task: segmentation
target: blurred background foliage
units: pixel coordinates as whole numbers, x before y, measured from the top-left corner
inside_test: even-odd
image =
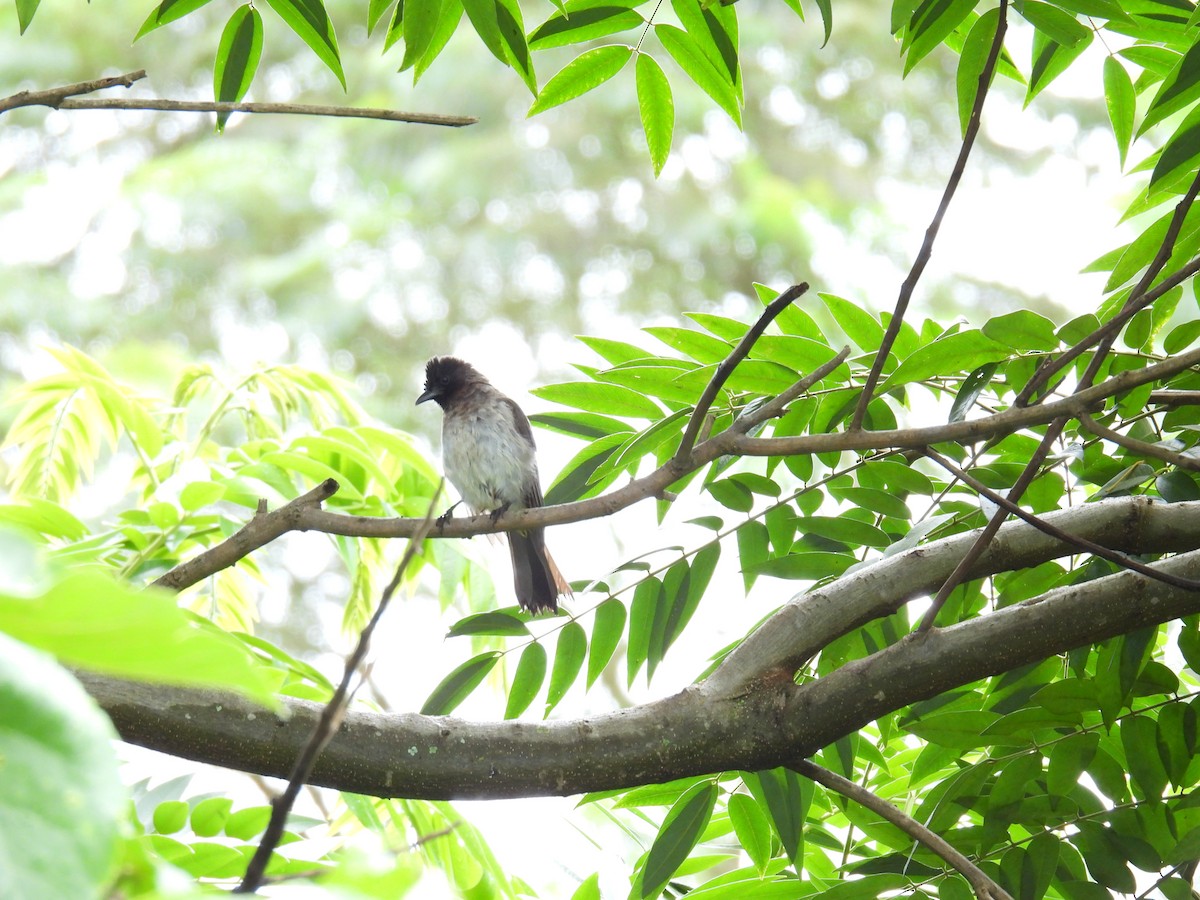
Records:
[[[482,51],[472,30],[463,28],[414,90],[395,48],[384,56],[382,26],[368,39],[359,4],[332,3],[350,89],[344,97],[333,75],[274,17],[267,15],[264,61],[249,99],[364,105],[479,116],[478,125],[457,129],[350,120],[234,116],[225,135],[216,136],[211,115],[24,109],[8,113],[0,140],[0,260],[5,268],[5,302],[0,310],[0,369],[7,380],[26,376],[31,347],[46,338],[81,345],[130,379],[162,382],[190,358],[238,365],[291,361],[324,367],[357,381],[373,411],[397,426],[418,428],[410,400],[424,358],[463,341],[514,341],[526,377],[539,377],[528,361],[561,373],[568,354],[543,338],[549,334],[613,332],[694,308],[744,316],[753,307],[751,284],[808,279],[878,309],[888,309],[915,245],[914,211],[895,197],[935,197],[958,149],[951,53],[899,81],[900,56],[873,8],[839,5],[834,39],[823,49],[820,22],[803,23],[782,3],[741,11],[746,108],[743,134],[694,86],[679,80],[673,154],[657,182],[646,158],[630,71],[565,109],[525,119],[531,97],[517,75]],[[130,45],[146,10],[136,6],[89,12],[47,2],[22,38],[11,6],[0,12],[0,92],[39,88],[145,67],[150,77],[121,95],[211,99],[211,55],[231,6],[217,2]],[[1085,140],[1093,126],[1107,128],[1101,105],[1072,103],[1082,127],[1018,153],[985,130],[976,165],[1034,173],[1051,151]],[[938,283],[936,272],[923,299],[928,311],[951,315],[964,301],[993,311],[1047,303],[987,283]],[[578,50],[567,48],[537,56],[542,84]],[[1058,100],[1044,95],[1030,117],[1051,124]],[[529,29],[554,11],[545,3],[525,7]]]

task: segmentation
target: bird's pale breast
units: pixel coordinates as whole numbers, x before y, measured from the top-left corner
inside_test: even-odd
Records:
[[[507,504],[513,509],[524,508],[527,482],[531,477],[536,483],[537,473],[533,444],[517,431],[510,409],[506,403],[471,404],[471,411],[466,413],[456,410],[454,415],[445,415],[443,423],[443,460],[446,474],[466,503],[476,513],[495,509]]]

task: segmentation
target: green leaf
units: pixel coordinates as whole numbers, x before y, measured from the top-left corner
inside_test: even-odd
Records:
[[[812,786],[792,770],[784,768],[759,771],[744,778],[755,797],[770,813],[771,821],[780,840],[784,851],[793,864],[797,864],[803,857],[803,832],[808,809],[812,799]]]
[[[973,10],[976,4],[974,0],[922,0],[911,16],[904,37],[906,52],[904,75],[908,74],[920,60],[937,47],[954,31]]]
[[[192,810],[191,815],[191,829],[197,836],[206,837],[213,837],[222,832],[228,819],[232,804],[232,798],[219,796],[204,799],[198,802]]]
[[[1180,470],[1174,470],[1156,477],[1155,486],[1160,496],[1169,503],[1200,500],[1200,488],[1193,477]]]
[[[611,45],[586,51],[567,65],[544,86],[527,113],[529,117],[573,99],[597,87],[613,77],[620,71],[632,55],[632,48],[625,45]]]
[[[995,35],[999,19],[999,8],[993,8],[981,15],[971,28],[963,44],[956,73],[956,89],[961,132],[965,134],[978,93],[979,85]]]
[[[1200,319],[1183,323],[1171,330],[1163,342],[1164,351],[1169,355],[1176,355],[1191,347],[1200,335]]]
[[[575,620],[564,625],[557,642],[554,663],[552,668],[544,715],[548,716],[555,706],[560,702],[574,682],[580,671],[587,653],[587,639],[583,628]]]
[[[666,598],[670,604],[663,630],[662,649],[664,653],[671,646],[687,625],[706,590],[720,555],[720,544],[714,543],[702,549],[696,554],[690,567],[683,561],[675,565],[682,567],[684,574],[672,595]],[[668,577],[667,587],[672,583]]]
[[[627,614],[625,607],[619,600],[610,597],[596,609],[588,660],[588,671],[586,684],[589,690],[609,662],[623,634]]]
[[[988,363],[974,370],[963,380],[955,397],[948,421],[952,423],[964,420],[967,414],[983,391],[990,382],[998,367],[998,363]]]
[[[163,0],[150,14],[134,37],[135,42],[143,36],[163,25],[167,24],[195,11],[211,2],[211,0]],[[30,20],[40,0],[18,0],[18,12],[24,6],[33,8],[28,12]],[[22,33],[29,22],[25,22],[22,27]]]
[[[1086,40],[1089,35],[1089,29],[1071,14],[1053,5],[1035,0],[1024,0],[1018,9],[1022,17],[1051,40],[1065,47],[1073,47],[1081,41]]]
[[[230,18],[221,36],[214,66],[214,95],[217,102],[239,102],[244,98],[255,75],[262,51],[263,35],[261,16],[251,5],[237,8]],[[231,113],[223,112],[217,114],[217,131],[222,132]]]
[[[1091,762],[1099,742],[1099,735],[1092,732],[1072,734],[1054,744],[1050,752],[1047,770],[1047,787],[1051,797],[1066,797],[1077,785],[1080,777]]]
[[[379,21],[396,0],[369,0],[368,8],[367,29],[367,35],[370,37]]]
[[[55,655],[66,664],[134,680],[228,688],[267,705],[275,705],[276,673],[260,664],[241,641],[177,606],[173,595],[156,589],[134,590],[91,568],[62,572],[39,566],[37,589],[22,594],[0,587],[0,631]],[[23,545],[28,556],[37,556],[33,548],[10,534],[0,533],[0,559]]]
[[[816,0],[817,4],[822,20],[824,32],[822,48],[827,44],[831,35],[832,25],[832,17],[831,0]],[[799,0],[794,0],[799,8]]]
[[[468,660],[457,667],[442,680],[426,700],[420,711],[420,715],[448,715],[477,687],[492,669],[502,654],[498,651],[487,651]]]
[[[660,174],[670,152],[674,123],[674,104],[669,83],[661,68],[655,60],[647,54],[639,53],[636,65],[636,83],[639,112],[656,178]]]
[[[554,14],[528,36],[530,50],[541,50],[574,44],[579,44],[636,28],[644,24],[643,16],[630,7],[633,3],[608,0],[590,0],[582,4],[577,0],[566,4],[565,11]]]
[[[40,0],[16,0],[16,6],[19,24],[19,32],[22,36],[30,25],[40,3]]]
[[[1049,38],[1041,31],[1035,31],[1033,43],[1031,70],[1025,104],[1027,105],[1046,87],[1063,72],[1085,51],[1092,41],[1092,33],[1089,29],[1078,42],[1070,46],[1064,46]]]
[[[822,291],[818,295],[824,303],[838,325],[850,340],[865,352],[875,352],[881,346],[884,330],[878,320],[864,309],[848,300]]]
[[[819,551],[792,553],[785,556],[768,560],[756,568],[756,574],[795,580],[816,580],[839,575],[859,561],[853,556],[848,554]]]
[[[1156,124],[1177,112],[1189,107],[1200,98],[1200,42],[1194,42],[1163,81],[1153,99],[1137,132],[1139,136]]]
[[[1163,147],[1155,164],[1148,188],[1148,193],[1152,196],[1161,191],[1170,191],[1184,181],[1190,181],[1194,177],[1200,155],[1200,106],[1187,115]]]
[[[538,93],[537,82],[528,44],[526,38],[520,6],[518,0],[495,0],[495,15],[505,55],[512,66],[521,76],[528,89],[536,97]]]
[[[1010,353],[1009,349],[989,338],[980,331],[970,330],[948,335],[923,346],[902,361],[879,390],[883,392],[896,386],[939,376],[948,376],[963,372],[971,372],[988,363],[998,362],[1007,358]]]
[[[467,616],[457,621],[446,634],[447,638],[468,635],[525,636],[530,633],[526,624],[513,614],[502,611],[492,611]]]
[[[733,7],[699,0],[671,0],[672,8],[687,32],[718,71],[738,92],[741,99],[740,74],[737,43],[738,35],[736,12]]]
[[[540,689],[545,677],[547,665],[547,654],[541,643],[533,642],[527,646],[521,655],[509,692],[504,715],[504,719],[512,719],[521,715],[529,706]]]
[[[403,0],[402,30],[405,48],[400,71],[404,71],[413,66],[429,47],[438,24],[443,4],[442,0]]]
[[[1136,96],[1132,80],[1123,65],[1113,56],[1106,56],[1103,67],[1103,79],[1106,107],[1118,148],[1120,164],[1123,170],[1132,137],[1136,105]]]
[[[1023,309],[989,319],[981,329],[985,336],[1016,351],[1048,351],[1057,349],[1060,343],[1055,333],[1055,325],[1050,319],[1029,310]]]
[[[647,577],[636,586],[629,612],[629,635],[627,651],[627,673],[628,685],[632,684],[642,666],[648,659],[654,622],[659,607],[663,584],[656,577]]]
[[[771,835],[770,825],[765,814],[752,797],[745,794],[737,793],[730,796],[728,802],[728,814],[739,843],[761,876],[766,873],[766,869],[772,858]]]
[[[268,4],[335,75],[345,91],[346,84],[333,25],[321,0],[265,0]]]
[[[795,525],[798,530],[805,534],[816,534],[827,539],[845,543],[855,547],[867,546],[881,549],[890,546],[893,540],[888,534],[872,524],[843,515],[835,517],[814,516],[797,518]]]
[[[225,822],[224,831],[227,836],[246,842],[264,832],[269,822],[272,810],[270,806],[265,805],[245,808],[232,813]]]
[[[1133,783],[1140,791],[1134,795],[1143,799],[1159,799],[1168,782],[1168,777],[1158,750],[1156,722],[1143,714],[1123,718],[1120,727],[1120,735]]]
[[[506,65],[512,66],[499,25],[496,0],[462,0],[462,5],[475,30],[484,44],[493,55]]]
[[[605,476],[592,477],[620,447],[625,445],[625,435],[607,435],[586,446],[570,460],[547,490],[544,499],[546,506],[575,501],[596,492],[607,482],[615,478],[618,472],[611,471]]]
[[[594,873],[583,881],[572,895],[570,900],[602,900],[598,882],[599,877],[599,873]]]
[[[715,782],[703,782],[694,786],[683,794],[668,813],[648,853],[642,875],[641,897],[646,898],[656,895],[684,862],[708,825],[717,796],[718,788]]]
[[[664,412],[654,401],[631,389],[617,385],[594,382],[568,382],[535,388],[531,393],[544,400],[591,412],[635,418],[656,419],[662,418]]]
[[[75,898],[107,896],[116,869],[119,843],[127,820],[128,797],[121,784],[113,746],[117,736],[107,717],[73,677],[49,657],[0,632],[0,860],[0,895],[15,898]]]
[[[727,113],[737,126],[741,128],[741,107],[736,89],[708,58],[689,34],[683,30],[671,25],[656,24],[655,32],[663,46],[675,61],[692,80],[699,87]]]
[[[736,532],[739,561],[743,578],[744,590],[748,593],[756,580],[761,566],[766,562],[769,556],[769,532],[767,526],[760,522],[751,520],[740,526]]]

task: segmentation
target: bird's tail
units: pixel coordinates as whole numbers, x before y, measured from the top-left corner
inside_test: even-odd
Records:
[[[545,611],[556,612],[558,595],[571,595],[571,588],[554,562],[545,546],[543,528],[523,532],[515,531],[508,533],[514,576],[514,585],[517,598],[521,607],[535,614]]]

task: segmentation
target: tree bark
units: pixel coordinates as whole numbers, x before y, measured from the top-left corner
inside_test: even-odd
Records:
[[[950,569],[969,534],[931,543],[883,560],[788,603],[730,655],[712,677],[663,700],[590,718],[544,722],[473,722],[454,718],[352,711],[317,762],[311,783],[375,796],[439,799],[564,795],[657,782],[725,770],[756,770],[795,762],[886,713],[940,692],[1084,645],[1200,611],[1200,595],[1128,572],[1064,588],[926,635],[913,636],[804,685],[793,683],[795,669],[828,641],[928,590]],[[285,699],[286,717],[278,717],[230,693],[137,683],[86,673],[80,679],[111,717],[124,740],[183,757],[265,775],[286,776],[322,708],[320,704]],[[1087,505],[1046,517],[1061,527],[1133,553],[1200,547],[1200,503],[1163,504],[1128,498]],[[1071,549],[1021,523],[1009,523],[979,563],[975,576],[1033,565],[1071,553]],[[1200,578],[1200,550],[1155,564],[1177,575]]]

